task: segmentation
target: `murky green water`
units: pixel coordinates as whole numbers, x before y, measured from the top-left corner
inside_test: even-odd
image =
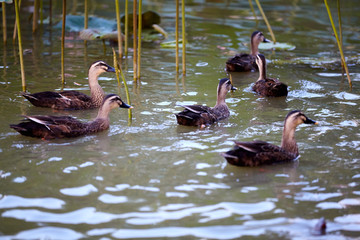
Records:
[[[233,1],[227,4],[214,1],[197,1],[187,5],[188,52],[186,78],[175,77],[174,50],[161,48],[158,44],[144,44],[142,59],[142,84],[136,88],[132,83],[132,58],[124,62],[134,108],[132,122],[128,123],[126,110],[116,110],[111,113],[111,126],[109,130],[99,134],[72,139],[47,141],[21,136],[7,125],[19,122],[24,114],[70,114],[84,120],[93,119],[97,111],[58,112],[34,107],[20,96],[21,86],[20,69],[15,49],[10,40],[6,47],[1,44],[0,95],[0,234],[0,239],[23,238],[72,239],[85,238],[102,239],[167,238],[190,239],[352,239],[360,235],[359,187],[360,171],[359,95],[360,70],[358,62],[360,34],[359,24],[359,6],[356,1],[343,2],[344,44],[346,55],[356,58],[349,67],[354,85],[350,92],[346,79],[342,80],[339,64],[318,66],[314,64],[280,64],[279,61],[310,57],[327,59],[339,57],[323,2],[313,1],[262,1],[278,41],[297,45],[293,51],[262,51],[268,59],[268,74],[288,84],[290,88],[289,96],[285,100],[260,98],[249,90],[252,82],[257,79],[257,73],[233,74],[234,84],[239,90],[228,95],[227,102],[231,112],[231,118],[202,130],[177,125],[174,113],[182,110],[177,104],[192,103],[215,105],[217,80],[225,77],[224,62],[236,51],[249,51],[242,43],[248,43],[250,34],[257,28],[270,38],[263,22],[256,28],[254,20],[246,20],[252,16],[246,1]],[[231,149],[234,140],[262,139],[280,145],[283,120],[287,111],[301,109],[312,119],[319,121],[319,126],[300,126],[296,134],[301,157],[294,163],[254,168],[240,168],[228,165],[218,153]],[[60,90],[60,30],[54,28],[50,35],[48,26],[32,37],[30,25],[23,25],[24,48],[33,50],[24,56],[28,91]],[[112,65],[112,55],[109,46],[104,54],[101,42],[89,42],[87,50],[75,34],[68,34],[66,53],[67,88],[88,92],[87,69],[92,62],[101,59]],[[174,31],[174,4],[166,1],[156,1],[156,3],[144,3],[144,8],[158,11],[163,17],[162,26],[170,33]],[[124,89],[118,89],[114,74],[106,73],[101,76],[100,82],[106,93],[118,93],[125,99]],[[98,5],[94,14],[107,19],[114,19],[113,1],[105,1],[103,5]],[[311,230],[321,216],[327,219],[327,236],[311,236]],[[9,17],[8,30],[13,28],[13,17]]]

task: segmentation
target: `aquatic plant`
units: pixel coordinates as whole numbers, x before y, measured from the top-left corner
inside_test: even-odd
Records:
[[[123,55],[122,42],[121,31],[120,20],[120,16],[119,1],[117,0],[115,0],[116,10],[117,29],[117,38],[118,44],[119,58],[121,59]]]
[[[62,22],[62,27],[61,44],[61,72],[62,86],[64,86],[65,82],[65,73],[64,64],[64,60],[65,36],[65,32],[66,14],[66,0],[62,0],[63,4],[62,9],[63,7]]]
[[[182,0],[182,38],[183,42],[182,47],[182,67],[183,75],[187,74],[186,73],[186,38],[185,21],[185,4],[184,0]]]
[[[139,0],[138,7],[138,42],[137,59],[137,73],[136,71],[137,79],[141,78],[140,77],[141,59],[141,43],[142,25],[142,0]]]
[[[345,61],[344,52],[343,54],[342,44],[340,40],[339,39],[337,32],[332,16],[327,0],[324,0],[325,5],[328,13],[330,22],[332,26],[333,31],[337,42],[341,57],[341,59],[343,66],[345,69],[350,88],[352,88],[352,82],[349,73],[347,65]],[[341,24],[341,20],[339,20],[340,22]],[[341,29],[341,26],[340,24],[340,28]],[[340,32],[342,31],[340,30]]]
[[[4,2],[2,2],[2,15],[3,27],[2,25],[3,31],[3,41],[5,45],[7,41],[7,31],[6,16],[6,3]]]
[[[116,76],[118,82],[118,86],[120,86],[119,73],[120,72],[122,78],[122,82],[123,82],[126,94],[127,99],[127,103],[130,105],[131,105],[129,92],[125,77],[122,70],[121,66],[118,61],[114,48],[112,48],[113,53],[114,65]],[[129,121],[131,121],[132,117],[132,113],[131,109],[128,109],[128,113]]]
[[[25,73],[24,69],[23,52],[22,46],[21,31],[20,25],[19,8],[18,1],[16,0],[14,0],[15,5],[16,23],[18,35],[19,52],[20,62],[21,73],[22,85],[22,90],[25,91],[26,91]]]

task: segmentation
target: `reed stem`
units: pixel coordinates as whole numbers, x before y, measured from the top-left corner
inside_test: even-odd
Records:
[[[142,27],[142,0],[139,0],[138,7],[138,43],[137,60],[137,79],[140,79],[141,60],[141,45]]]
[[[14,26],[13,37],[13,44],[15,44],[16,40],[17,30],[17,26],[16,17],[15,20]],[[21,6],[21,0],[19,0],[18,4],[19,10]]]
[[[15,6],[16,21],[18,36],[19,52],[20,62],[21,72],[22,86],[22,90],[25,91],[26,91],[26,86],[25,75],[24,66],[23,55],[22,42],[21,33],[20,22],[19,9],[18,0],[14,0]]]
[[[253,6],[252,1],[253,0],[249,0],[249,4],[254,17],[256,22],[256,25],[258,25],[258,20]]]
[[[176,71],[178,74],[179,70],[179,0],[175,0],[176,2],[176,22],[175,31],[176,47]]]
[[[84,0],[84,29],[88,29],[88,0]],[[86,49],[87,40],[84,40],[85,47]]]
[[[6,3],[4,2],[2,2],[2,15],[3,27],[2,25],[3,29],[3,39],[4,45],[6,44],[7,40],[7,30],[6,15]]]
[[[84,29],[88,29],[88,0],[84,0]]]
[[[338,13],[339,29],[340,43],[343,49],[343,43],[342,28],[341,13],[340,7],[341,8],[340,4],[340,0],[337,0],[337,7]],[[344,63],[341,60],[342,67],[344,71]]]
[[[39,5],[39,0],[34,0],[34,4],[33,19],[33,23],[32,30],[33,34],[37,29],[38,23]]]
[[[52,0],[49,0],[49,24],[51,28],[52,25]]]
[[[185,14],[185,2],[186,1],[182,0],[182,69],[183,75],[186,75],[186,37]]]
[[[130,97],[128,88],[125,77],[122,70],[121,66],[118,61],[117,58],[114,48],[112,48],[114,61],[114,69],[115,67],[116,77],[118,82],[118,86],[120,86],[119,73],[120,72],[124,86],[126,94],[127,102],[130,106],[131,104]],[[128,109],[128,115],[130,122],[132,118],[132,113],[131,109]]]
[[[40,0],[40,23],[42,27],[43,24],[43,0]]]
[[[133,3],[133,80],[136,81],[137,79],[137,0],[134,0]]]
[[[336,29],[329,6],[327,0],[324,0],[325,5],[328,13],[329,17],[333,30],[337,42],[341,57],[341,61],[343,62],[344,66],[347,76],[350,88],[352,88],[352,82],[349,73],[347,65],[345,61],[345,59],[341,43],[338,36]]]
[[[128,16],[128,0],[126,0],[125,3],[125,41],[124,45],[125,51],[124,50],[126,57],[128,53],[128,21],[129,23]]]
[[[63,4],[62,9],[63,7],[62,22],[62,28],[61,45],[61,72],[62,86],[66,85],[65,84],[65,73],[64,64],[64,60],[65,36],[65,32],[66,14],[66,0],[63,0]]]
[[[122,44],[121,31],[120,14],[119,0],[115,0],[116,10],[117,29],[118,44],[119,58],[122,59],[123,53]]]
[[[269,31],[273,42],[276,43],[275,35],[274,34],[271,27],[270,23],[269,23],[267,18],[263,10],[259,1],[260,0],[255,0],[258,7],[265,22]]]

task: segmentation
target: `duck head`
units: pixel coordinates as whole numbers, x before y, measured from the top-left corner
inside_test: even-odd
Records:
[[[104,99],[103,105],[107,105],[110,106],[110,109],[113,109],[118,107],[123,108],[133,108],[133,107],[129,105],[122,101],[122,100],[118,95],[114,94],[108,94]]]
[[[301,124],[313,124],[317,125],[319,123],[309,118],[303,113],[299,110],[295,110],[288,113],[285,119],[285,127],[291,125],[289,126],[295,127]]]
[[[262,42],[271,42],[267,39],[266,39],[262,32],[258,31],[254,31],[251,36],[251,53],[253,56],[257,56],[255,55],[259,54],[258,49],[259,44]]]
[[[94,75],[98,76],[102,73],[107,72],[115,72],[115,68],[114,68],[110,66],[106,63],[105,62],[100,60],[100,61],[93,62],[89,68],[89,75]]]

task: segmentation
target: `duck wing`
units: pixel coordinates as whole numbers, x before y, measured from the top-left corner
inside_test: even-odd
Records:
[[[217,119],[216,115],[214,114],[213,109],[207,106],[199,105],[189,105],[185,106],[181,106],[185,108],[182,112],[174,115],[176,115],[178,124],[183,125],[194,126],[198,126],[210,124],[214,123]]]
[[[41,138],[48,139],[68,137],[75,137],[84,134],[87,127],[87,123],[83,123],[76,119],[72,117],[68,116],[23,116],[27,119],[17,125],[13,124],[9,126],[14,129],[23,135],[28,136]]]
[[[293,160],[296,156],[285,151],[280,147],[269,143],[264,141],[240,142],[236,141],[234,148],[227,152],[221,154],[229,163],[234,165],[241,166],[256,166],[275,163],[280,162],[289,161]]]
[[[226,70],[230,72],[240,72],[255,71],[259,68],[258,67],[255,60],[257,59],[253,56],[254,55],[243,53],[242,54],[238,54],[233,57],[228,59],[226,63]]]
[[[91,97],[87,96],[87,95],[80,92],[70,90],[72,91],[53,92],[49,91],[41,92],[30,94],[26,93],[22,93],[22,97],[23,96],[31,102],[34,106],[41,107],[46,107],[56,109],[79,109],[88,108],[87,105],[90,106],[91,104]]]

